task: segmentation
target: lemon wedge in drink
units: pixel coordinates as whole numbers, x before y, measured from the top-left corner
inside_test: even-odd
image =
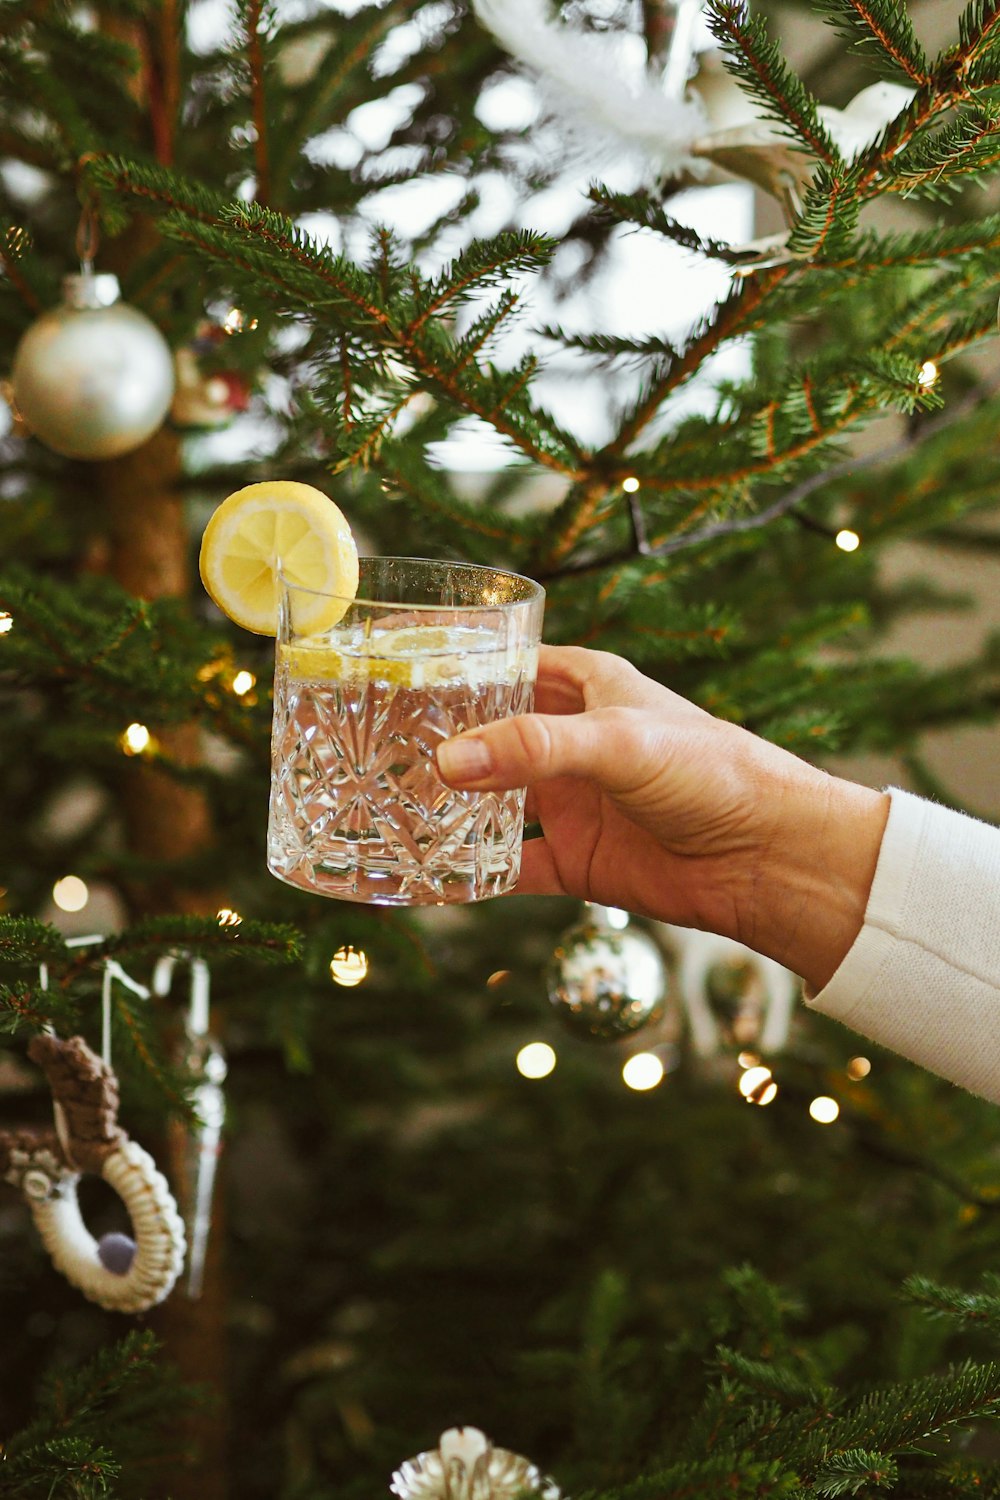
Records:
[[[366,632],[361,625],[307,636],[280,648],[280,659],[293,678],[317,681],[344,682],[367,682],[422,689],[452,685],[477,686],[509,680],[526,667],[526,651],[505,649],[501,636],[487,627],[424,625]]]
[[[199,566],[203,584],[215,604],[229,617],[249,631],[264,635],[277,635],[279,590],[278,569],[287,581],[316,594],[296,597],[296,627],[310,632],[329,628],[342,618],[358,589],[359,569],[357,548],[348,522],[339,507],[319,490],[300,482],[279,480],[251,484],[229,495],[211,516],[202,539]]]

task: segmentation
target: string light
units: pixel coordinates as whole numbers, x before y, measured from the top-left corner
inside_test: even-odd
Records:
[[[627,1060],[622,1069],[622,1076],[626,1085],[634,1091],[643,1092],[654,1088],[662,1081],[665,1071],[664,1066],[659,1057],[650,1052],[643,1052],[634,1055]]]
[[[344,987],[352,988],[360,984],[368,974],[369,961],[363,950],[359,950],[350,945],[342,945],[336,952],[330,962],[330,973],[334,982]]]
[[[14,622],[11,614],[6,611],[0,611],[0,634],[7,634],[12,630]]]
[[[746,1069],[738,1081],[739,1091],[749,1103],[759,1106],[769,1105],[777,1097],[778,1087],[774,1080],[770,1069],[763,1065],[758,1065]]]
[[[534,1042],[526,1045],[518,1051],[515,1061],[518,1072],[527,1079],[541,1079],[551,1074],[556,1065],[557,1058],[554,1050],[549,1044],[542,1042]]]
[[[626,493],[633,494],[637,492],[640,488],[640,480],[634,476],[629,476],[624,479],[622,483],[622,488]]]
[[[738,1054],[737,1061],[741,1069],[749,1069],[756,1066],[760,1063],[760,1059],[758,1055],[749,1051],[742,1051]]]
[[[937,383],[940,373],[938,366],[933,360],[927,360],[922,364],[917,377],[918,385],[923,389],[930,389]]]
[[[838,1118],[840,1111],[837,1101],[828,1096],[818,1096],[811,1101],[809,1108],[809,1113],[812,1119],[818,1123],[825,1124],[831,1124]]]
[[[251,672],[244,669],[237,672],[232,683],[232,692],[238,696],[242,697],[250,693],[256,684],[256,676]]]
[[[846,1069],[847,1077],[853,1081],[861,1080],[870,1074],[872,1066],[870,1060],[862,1056],[858,1056],[849,1060]]]
[[[850,553],[855,551],[860,547],[861,539],[858,533],[849,528],[843,528],[836,533],[834,540],[840,550]]]
[[[258,325],[257,318],[248,316],[243,310],[232,306],[225,317],[222,326],[226,334],[233,335],[254,330]]]
[[[216,912],[216,918],[219,925],[224,928],[235,927],[242,923],[243,918],[236,910],[225,907]]]
[[[488,978],[486,982],[488,988],[492,989],[500,986],[506,982],[511,976],[511,971],[506,969],[500,969],[492,973]]]
[[[129,756],[141,755],[151,748],[153,741],[151,733],[145,725],[134,721],[124,730],[119,739],[119,743],[124,753]]]
[[[55,882],[52,891],[53,902],[62,910],[68,912],[79,912],[88,904],[90,892],[87,885],[79,876],[69,875]]]

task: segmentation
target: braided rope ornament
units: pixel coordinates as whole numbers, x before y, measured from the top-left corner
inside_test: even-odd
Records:
[[[7,1131],[0,1134],[0,1178],[22,1191],[40,1236],[57,1270],[89,1300],[109,1310],[140,1314],[166,1299],[184,1266],[185,1228],[167,1183],[150,1155],[117,1126],[118,1089],[115,1075],[78,1036],[63,1040],[47,1035],[33,1039],[28,1054],[46,1072],[55,1102],[56,1132]],[[78,1184],[85,1173],[100,1176],[118,1194],[130,1217],[134,1241],[121,1235],[107,1235],[97,1242],[83,1221],[78,1199]]]

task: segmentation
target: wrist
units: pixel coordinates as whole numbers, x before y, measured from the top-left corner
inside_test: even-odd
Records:
[[[783,796],[775,800],[777,809],[754,885],[754,935],[743,940],[799,975],[813,994],[825,987],[849,951],[862,928],[889,810],[888,795],[797,763],[800,770],[790,776]]]

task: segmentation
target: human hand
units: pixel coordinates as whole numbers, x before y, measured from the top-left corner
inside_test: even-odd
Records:
[[[451,786],[479,790],[528,786],[528,818],[541,824],[543,837],[525,842],[518,893],[571,895],[684,926],[722,933],[794,969],[817,991],[828,981],[860,930],[888,809],[888,797],[818,770],[748,731],[713,716],[645,676],[620,657],[573,647],[541,647],[535,713],[492,723],[446,742],[437,750],[440,773]]]

